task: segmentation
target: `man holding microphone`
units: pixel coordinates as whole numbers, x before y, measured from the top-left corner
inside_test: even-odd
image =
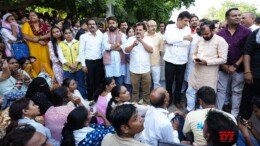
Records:
[[[154,49],[152,40],[144,35],[145,34],[146,26],[145,24],[141,22],[142,23],[137,23],[135,27],[135,32],[136,36],[130,37],[127,42],[123,50],[126,54],[130,53],[130,62],[131,82],[133,87],[132,98],[133,102],[138,102],[140,96],[139,91],[139,87],[141,84],[142,91],[141,89],[141,93],[144,103],[148,103],[149,101],[150,89],[151,85],[150,64],[150,54],[153,53]]]

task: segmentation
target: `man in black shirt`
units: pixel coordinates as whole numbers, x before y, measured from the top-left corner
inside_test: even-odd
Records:
[[[79,40],[80,36],[89,30],[86,28],[88,28],[87,25],[87,19],[82,19],[84,20],[80,20],[80,28],[77,33],[75,37],[76,40]]]
[[[243,98],[240,107],[240,114],[243,118],[248,119],[250,116],[253,110],[252,99],[254,97],[260,97],[260,29],[257,29],[249,36],[245,45],[244,58],[243,56],[244,68],[244,74],[245,84],[247,84],[248,88],[243,91],[244,92],[249,95],[242,95],[247,97]],[[249,90],[249,91],[245,91],[245,90]],[[251,93],[250,91],[254,91]]]

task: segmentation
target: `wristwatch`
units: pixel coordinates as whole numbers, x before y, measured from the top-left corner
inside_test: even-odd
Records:
[[[233,66],[236,68],[238,68],[238,65],[234,63]]]

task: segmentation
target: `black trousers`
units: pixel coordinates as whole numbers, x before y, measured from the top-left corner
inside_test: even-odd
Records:
[[[170,95],[170,105],[173,101],[175,105],[176,104],[179,104],[181,100],[181,95],[182,85],[184,80],[184,76],[186,68],[186,64],[182,65],[176,65],[165,61],[165,75],[166,89]],[[174,95],[172,91],[174,79],[175,79],[175,86]],[[174,100],[173,98],[174,96]]]
[[[93,100],[93,95],[96,90],[98,87],[102,82],[104,80],[105,74],[103,62],[102,58],[97,60],[85,60],[86,66],[88,70],[86,77],[87,88],[88,92],[88,98],[89,100]]]
[[[253,93],[255,97],[260,98],[260,78],[253,78]]]
[[[245,84],[243,90],[241,102],[239,116],[241,116],[245,119],[249,119],[250,118],[253,111],[253,106],[252,99],[255,98],[260,98],[260,79],[254,78],[253,79],[253,84],[249,85],[250,84]]]

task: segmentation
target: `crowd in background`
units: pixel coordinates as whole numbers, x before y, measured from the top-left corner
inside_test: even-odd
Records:
[[[0,108],[0,145],[7,146],[35,146],[40,145],[71,146],[75,145],[84,146],[114,146],[131,145],[142,146],[149,145],[154,146],[166,143],[170,144],[227,146],[235,144],[239,146],[247,145],[260,146],[260,18],[250,12],[241,13],[238,8],[232,8],[225,12],[225,21],[201,19],[185,10],[179,14],[176,21],[162,22],[157,22],[153,20],[144,20],[131,26],[125,21],[120,21],[114,16],[109,17],[100,22],[92,18],[85,18],[80,20],[60,19],[56,11],[50,13],[40,14],[33,11],[29,12],[21,10],[13,12],[2,12],[0,31]]]

